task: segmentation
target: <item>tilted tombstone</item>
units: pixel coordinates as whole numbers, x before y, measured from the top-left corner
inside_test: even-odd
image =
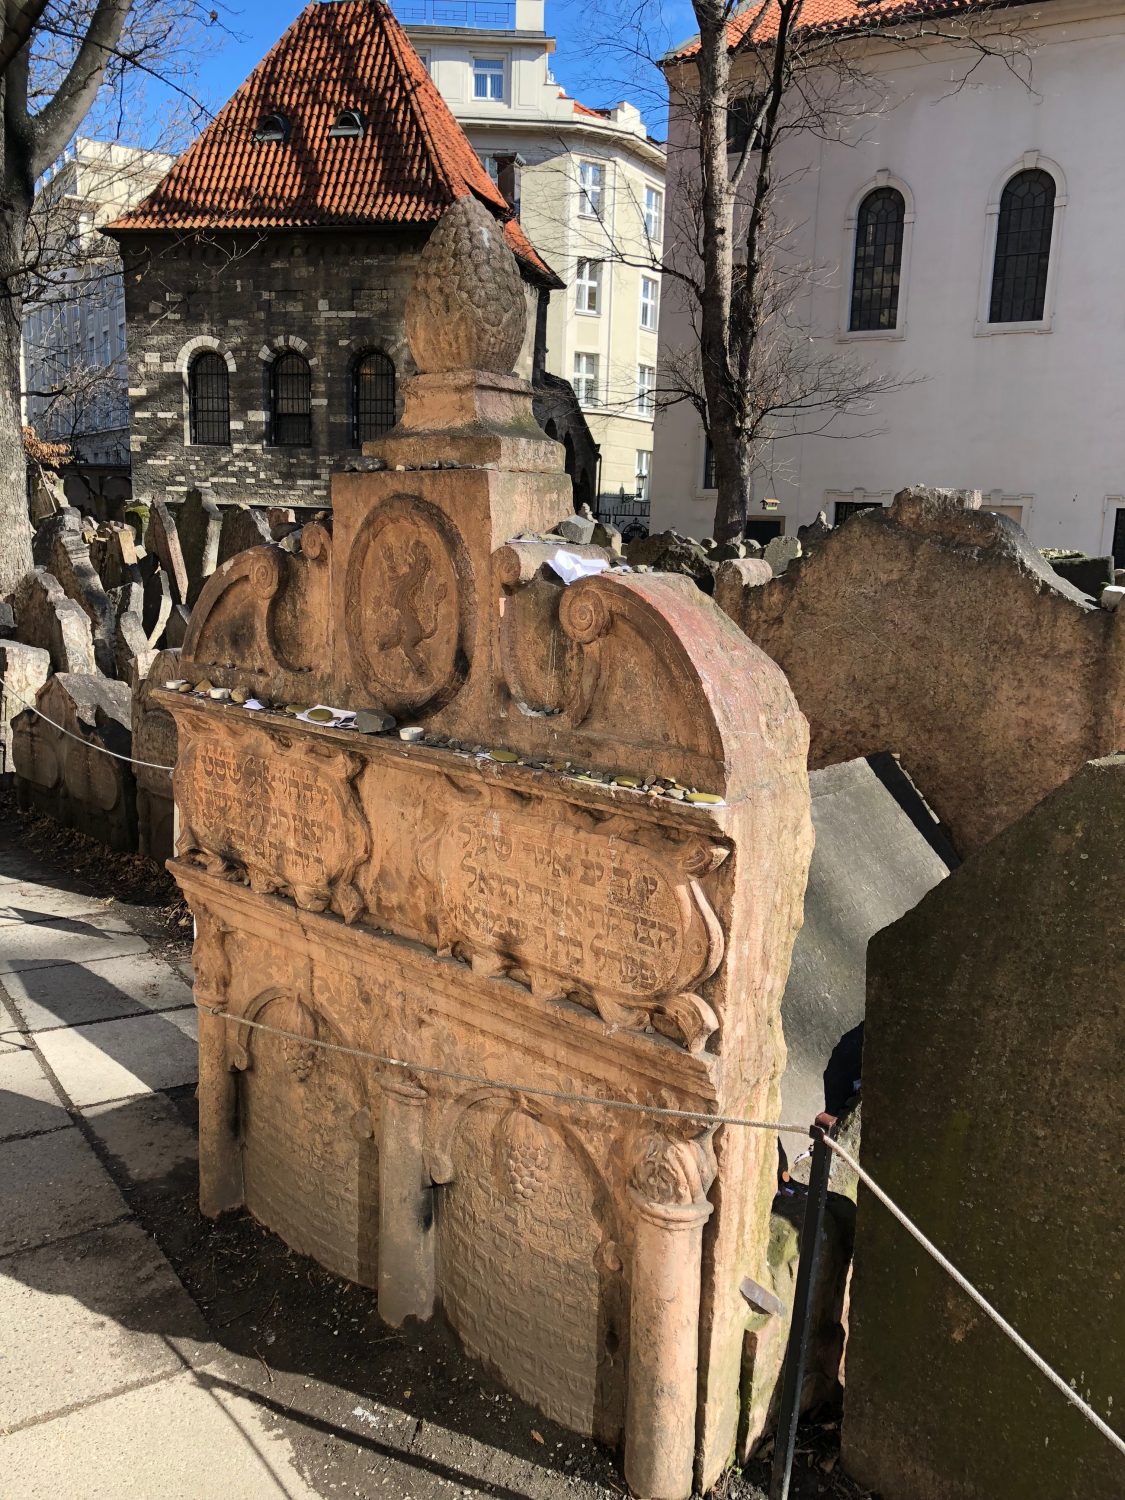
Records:
[[[110,677],[114,671],[114,640],[115,614],[112,602],[92,562],[89,544],[84,534],[82,513],[68,506],[40,525],[33,538],[33,556],[36,564],[47,569],[62,587],[64,593],[80,607],[91,622],[94,653],[98,669]]]
[[[226,507],[221,518],[220,535],[217,553],[217,563],[221,564],[238,553],[251,547],[269,543],[274,539],[266,513],[244,505]]]
[[[116,851],[131,852],[136,849],[135,789],[128,759],[131,750],[129,686],[94,674],[57,673],[41,689],[35,702],[40,713],[28,709],[13,720],[13,753],[18,801],[22,807],[36,809],[62,824],[85,832]]]
[[[187,603],[189,586],[187,568],[176,522],[164,500],[154,498],[150,504],[148,523],[144,536],[144,543],[147,554],[156,557],[168,576],[173,604],[183,604]]]
[[[89,618],[77,603],[67,597],[57,579],[44,568],[37,568],[22,578],[13,596],[17,638],[24,643],[45,649],[49,653],[53,670],[57,672],[83,673],[96,671],[92,628]]]
[[[183,602],[190,606],[194,605],[202,589],[218,565],[222,517],[218,506],[198,490],[191,489],[177,508],[176,525],[187,577],[187,593]]]
[[[175,721],[165,707],[153,701],[152,690],[180,676],[180,654],[177,649],[157,652],[145,670],[135,670],[132,685],[132,749],[136,787],[139,852],[161,863],[173,856],[174,805],[171,774],[160,767],[171,767],[175,764],[177,739]]]
[[[1125,1351],[1125,1279],[1120,1268],[1125,1187],[1120,1140],[1121,1060],[1125,1052],[1125,923],[1122,916],[1122,851],[1125,846],[1125,754],[1091,761],[988,843],[869,945],[864,1063],[862,1165],[1048,1363],[1118,1432]],[[1123,1458],[873,1199],[860,1189],[843,1436],[847,1471],[887,1500],[1005,1500],[1009,1497],[1112,1497],[1122,1494]]]
[[[36,694],[46,681],[51,669],[50,655],[46,650],[14,641],[0,641],[0,775],[9,780],[13,772],[11,723],[14,717],[35,702]]]
[[[739,1291],[745,1275],[764,1279],[777,1150],[773,1134],[708,1126],[717,1112],[771,1115],[782,1061],[779,1005],[811,849],[805,725],[782,675],[687,578],[611,571],[565,586],[541,567],[542,546],[508,539],[545,531],[568,505],[562,450],[535,425],[529,387],[509,374],[525,333],[526,304],[515,265],[492,216],[467,198],[452,206],[424,249],[406,315],[415,365],[400,426],[370,449],[387,467],[335,475],[331,524],[306,525],[299,554],[256,547],[219,567],[194,608],[177,673],[200,692],[152,691],[178,723],[176,875],[196,916],[195,980],[200,1023],[201,1201],[209,1214],[242,1204],[295,1248],[377,1291],[387,1322],[429,1316],[438,1301],[466,1347],[515,1392],[574,1430],[624,1445],[626,1476],[636,1493],[676,1500],[715,1480],[735,1446],[743,1338],[754,1315]],[[284,711],[317,703],[358,710],[378,706],[426,731],[419,741],[325,726]],[[606,1100],[700,1112],[704,1119],[677,1121],[614,1109]],[[212,698],[207,687],[249,690],[268,707],[254,712]],[[320,1042],[366,1050],[371,1062],[322,1048]]]

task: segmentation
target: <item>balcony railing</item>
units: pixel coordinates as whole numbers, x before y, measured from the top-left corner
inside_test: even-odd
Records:
[[[515,0],[397,0],[393,8],[399,21],[406,25],[427,25],[479,29],[514,29],[516,16]]]

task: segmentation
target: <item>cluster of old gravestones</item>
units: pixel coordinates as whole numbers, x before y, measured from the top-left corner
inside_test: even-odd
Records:
[[[1125,618],[1054,573],[1015,526],[964,493],[906,490],[889,507],[743,557],[667,535],[631,545],[568,507],[561,452],[533,423],[530,389],[510,374],[527,316],[518,274],[490,216],[467,200],[450,210],[423,252],[406,324],[416,368],[398,427],[333,482],[332,515],[216,562],[181,634],[144,675],[132,755],[176,766],[174,872],[196,916],[201,1202],[207,1214],[243,1206],[300,1252],[376,1291],[389,1324],[443,1313],[468,1352],[519,1395],[568,1427],[621,1447],[630,1488],[650,1500],[684,1500],[761,1442],[772,1422],[802,1227],[800,1186],[779,1193],[775,1134],[720,1124],[710,1116],[806,1122],[824,1105],[822,1074],[838,1040],[866,1015],[862,1162],[1101,1413],[1111,1415],[1125,1323],[1117,1243],[1125,1196],[1114,1109],[1122,1041]],[[804,1404],[837,1394],[846,1331],[845,1464],[885,1500],[988,1500],[1120,1493],[1114,1452],[871,1201],[836,1180]],[[785,1139],[795,1183],[802,1140]]]
[[[208,578],[223,561],[250,546],[272,543],[283,548],[297,546],[301,527],[293,509],[221,508],[194,490],[172,506],[160,500],[127,508],[125,520],[97,520],[66,504],[61,488],[41,480],[32,503],[34,569],[0,607],[0,773],[14,776],[21,803],[98,838],[110,848],[168,858],[172,847],[171,779],[163,769],[175,759],[175,738],[168,715],[148,715],[147,678],[154,660],[182,645],[191,610]]]

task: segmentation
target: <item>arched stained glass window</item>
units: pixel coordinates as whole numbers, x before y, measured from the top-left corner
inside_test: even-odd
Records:
[[[1044,317],[1056,189],[1053,176],[1042,168],[1018,172],[1005,186],[1000,202],[989,314],[989,323],[1035,322]]]
[[[230,440],[228,369],[222,355],[211,350],[196,355],[189,366],[188,379],[190,429],[190,443],[197,445],[228,445]]]
[[[852,289],[849,325],[851,331],[892,330],[897,327],[905,217],[905,199],[897,189],[885,186],[874,189],[863,198],[857,214]]]
[[[279,446],[311,446],[311,378],[309,364],[301,354],[290,351],[277,357],[270,368],[270,443]]]
[[[368,352],[356,360],[353,369],[353,440],[356,447],[385,433],[395,424],[395,391],[396,375],[394,363],[386,353],[377,350]]]

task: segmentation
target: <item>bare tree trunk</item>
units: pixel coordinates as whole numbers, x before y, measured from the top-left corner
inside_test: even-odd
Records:
[[[753,470],[751,446],[743,440],[731,424],[716,423],[712,427],[712,448],[717,496],[713,536],[718,542],[740,539],[745,531],[750,502]]]
[[[10,594],[33,566],[27,496],[26,464],[22,433],[20,353],[21,349],[22,295],[19,287],[26,216],[23,206],[13,203],[14,194],[8,190],[0,217],[0,598]]]

